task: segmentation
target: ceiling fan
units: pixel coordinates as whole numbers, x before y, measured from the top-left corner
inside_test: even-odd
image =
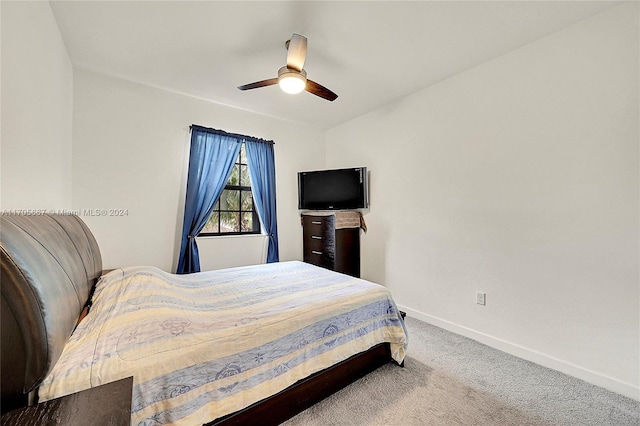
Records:
[[[301,35],[294,33],[291,38],[284,43],[287,49],[287,65],[278,69],[278,77],[247,84],[237,88],[241,90],[248,90],[278,84],[282,90],[288,93],[293,94],[299,93],[304,90],[327,100],[332,101],[339,96],[325,87],[307,78],[307,74],[303,67],[305,61],[307,48],[307,38]]]

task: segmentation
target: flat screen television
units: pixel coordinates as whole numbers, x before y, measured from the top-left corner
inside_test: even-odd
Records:
[[[366,167],[298,172],[298,208],[310,210],[340,210],[368,208],[368,176]]]

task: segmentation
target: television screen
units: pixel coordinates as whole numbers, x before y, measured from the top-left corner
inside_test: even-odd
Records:
[[[320,210],[338,210],[368,208],[367,170],[365,166],[356,168],[298,172],[298,181],[299,209]]]

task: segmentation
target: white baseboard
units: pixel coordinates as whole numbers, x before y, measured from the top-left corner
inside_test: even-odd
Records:
[[[576,365],[549,355],[481,332],[431,315],[423,313],[402,305],[398,305],[398,309],[405,311],[407,315],[452,332],[472,339],[512,355],[561,372],[633,399],[640,401],[640,387]]]

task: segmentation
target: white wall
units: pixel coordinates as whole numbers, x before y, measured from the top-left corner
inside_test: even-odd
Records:
[[[234,236],[198,237],[197,242],[200,254],[201,270],[208,270],[219,269],[221,264],[225,267],[231,267],[265,263],[267,255],[267,237],[263,235]],[[301,255],[297,253],[291,253],[293,259],[301,259]]]
[[[623,5],[465,72],[327,132],[327,166],[366,165],[371,171],[371,207],[366,219],[370,230],[362,238],[363,276],[387,285],[400,305],[415,316],[521,356],[639,399],[639,212],[638,3]],[[475,305],[476,290],[488,293],[486,307]]]
[[[105,268],[133,265],[152,265],[168,271],[175,271],[182,224],[189,149],[189,125],[195,124],[258,137],[275,141],[277,201],[280,254],[281,260],[299,259],[302,255],[301,227],[297,207],[297,171],[305,167],[318,167],[324,164],[323,133],[316,129],[270,118],[161,90],[81,70],[74,71],[73,172],[73,207],[79,211],[101,209],[126,209],[126,216],[83,216],[95,235],[103,252]],[[254,263],[262,257],[263,238],[250,237],[198,239],[203,270]]]
[[[72,113],[72,89],[73,70],[49,3],[42,2],[1,2],[1,57],[2,67],[1,90],[1,194],[0,205],[3,210],[18,209],[67,209],[71,207]]]

